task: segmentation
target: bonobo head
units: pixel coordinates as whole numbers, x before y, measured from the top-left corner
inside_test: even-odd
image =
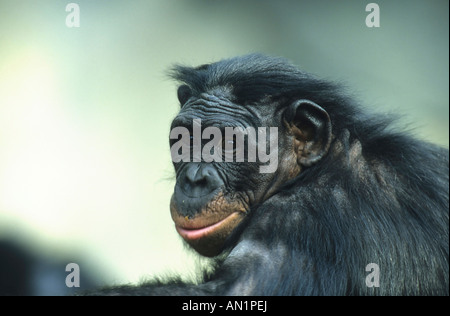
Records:
[[[305,169],[317,163],[327,154],[331,140],[331,124],[329,115],[320,105],[308,98],[308,92],[315,80],[282,59],[255,55],[248,55],[194,68],[178,66],[174,68],[172,76],[183,84],[178,89],[178,98],[182,108],[171,124],[170,142],[172,157],[176,173],[176,183],[170,206],[171,214],[178,232],[186,242],[202,255],[213,256],[220,254],[226,247],[226,241],[242,231],[236,227],[245,224],[246,217],[271,196],[277,193],[283,184],[296,177]]]

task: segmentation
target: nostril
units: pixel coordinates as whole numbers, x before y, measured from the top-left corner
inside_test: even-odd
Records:
[[[201,166],[197,164],[195,165],[190,166],[186,167],[188,168],[186,172],[186,180],[191,183],[194,184],[202,180],[201,175],[198,171],[199,171],[200,167]]]
[[[208,181],[209,180],[205,177],[201,177],[203,178],[197,178],[193,184],[195,184],[197,186],[203,186],[207,185]]]
[[[192,184],[200,185],[205,184],[209,181],[210,178],[218,177],[217,173],[211,168],[209,166],[205,166],[203,167],[199,165],[195,165],[187,168],[189,169],[186,172],[186,180]]]
[[[202,171],[203,178],[204,177],[210,177],[214,175],[215,173],[214,174],[210,168],[204,168]]]
[[[193,197],[197,197],[204,196],[214,191],[218,188],[222,186],[223,182],[214,167],[209,165],[201,164],[193,164],[188,166],[184,174],[179,177],[177,183],[187,195]]]

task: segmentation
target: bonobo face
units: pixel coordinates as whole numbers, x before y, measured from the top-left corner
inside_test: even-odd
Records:
[[[237,227],[244,224],[246,216],[279,190],[284,183],[298,175],[303,169],[311,166],[320,160],[328,151],[331,140],[331,123],[328,114],[323,108],[311,101],[302,99],[275,98],[268,91],[278,91],[281,86],[277,82],[278,72],[268,79],[267,71],[253,76],[239,74],[239,68],[231,67],[225,72],[220,63],[182,70],[176,76],[184,79],[186,70],[195,89],[183,84],[178,90],[178,98],[181,104],[181,110],[172,123],[170,137],[171,152],[177,180],[171,202],[171,214],[178,232],[186,242],[201,254],[207,256],[215,256],[223,250],[227,240],[238,233]],[[229,80],[234,76],[233,84],[219,82]],[[223,74],[218,77],[219,69]]]
[[[224,243],[255,205],[262,202],[270,196],[281,181],[286,180],[286,175],[280,175],[278,148],[281,140],[277,139],[280,117],[266,114],[267,108],[261,105],[252,105],[244,106],[233,103],[231,95],[224,89],[202,94],[196,97],[192,96],[187,86],[181,86],[178,93],[182,108],[172,123],[170,140],[172,156],[176,173],[176,183],[170,206],[171,214],[178,232],[188,244],[201,254],[207,256],[215,256],[222,251]]]

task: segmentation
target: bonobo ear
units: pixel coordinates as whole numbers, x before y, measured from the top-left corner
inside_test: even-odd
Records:
[[[183,106],[188,100],[192,95],[192,92],[189,86],[185,85],[182,85],[178,88],[177,93],[178,99],[180,103],[181,106]]]
[[[330,146],[332,129],[329,115],[324,109],[312,101],[306,100],[298,100],[291,104],[284,112],[284,119],[290,132],[294,137],[294,146],[297,156],[297,164],[308,167],[319,161],[327,152]]]

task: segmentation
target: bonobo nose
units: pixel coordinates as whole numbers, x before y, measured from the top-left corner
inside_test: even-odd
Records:
[[[185,195],[192,198],[198,198],[206,196],[213,192],[224,184],[215,168],[211,164],[201,163],[190,163],[180,175],[177,180],[179,186],[182,190]]]

